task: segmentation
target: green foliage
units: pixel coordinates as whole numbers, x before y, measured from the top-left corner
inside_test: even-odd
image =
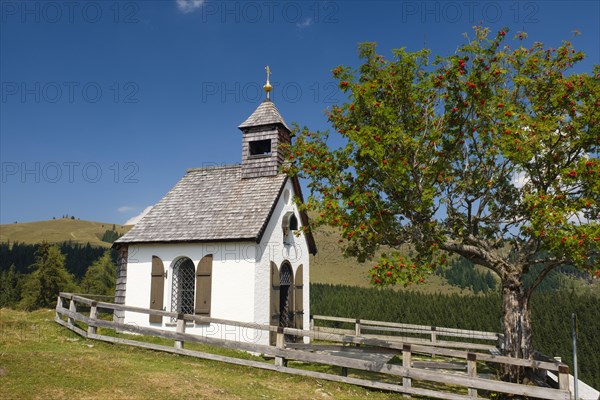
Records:
[[[333,107],[328,113],[329,121],[348,144],[335,150],[328,147],[328,133],[297,129],[297,139],[290,151],[290,172],[310,179],[311,194],[305,207],[319,214],[313,225],[331,225],[341,228],[347,255],[355,256],[361,261],[371,258],[382,245],[393,249],[384,255],[372,273],[372,282],[381,285],[414,281],[413,276],[397,269],[401,246],[408,242],[418,251],[412,262],[422,275],[444,262],[443,252],[455,253],[495,271],[502,277],[509,268],[522,275],[533,261],[548,269],[567,264],[594,271],[599,267],[594,257],[598,252],[600,226],[594,222],[600,211],[600,161],[594,157],[600,143],[600,80],[597,74],[573,74],[571,68],[584,57],[567,42],[556,49],[547,49],[539,42],[525,48],[525,34],[518,35],[516,49],[504,44],[506,29],[491,38],[487,29],[476,27],[475,36],[449,57],[439,57],[431,64],[428,50],[409,52],[403,49],[395,50],[391,61],[378,54],[374,43],[362,43],[358,50],[363,63],[358,70],[340,66],[332,71],[341,88],[348,96],[348,102]],[[510,247],[514,259],[507,265],[503,253],[506,246]],[[527,178],[522,185],[514,182],[519,174]],[[396,268],[380,268],[383,262]],[[536,259],[543,250],[548,257]]]
[[[464,258],[461,257],[450,262],[447,267],[438,270],[437,273],[447,279],[449,284],[460,287],[462,289],[470,289],[476,294],[483,292],[494,291],[496,288],[496,281],[489,270],[483,273],[474,268],[473,264]]]
[[[74,275],[76,279],[82,279],[88,266],[97,259],[102,256],[106,249],[88,244],[84,244],[69,242],[64,242],[59,244],[61,252],[66,258],[66,267],[69,272]],[[0,271],[6,271],[13,263],[18,273],[24,274],[30,272],[30,267],[35,261],[35,254],[40,248],[42,244],[28,244],[17,242],[11,244],[4,242],[0,244]],[[116,254],[112,254],[113,262],[116,262]]]
[[[116,240],[121,236],[123,236],[114,230],[114,224],[112,230],[106,230],[102,236],[101,240],[108,243],[112,243]]]
[[[436,274],[445,278],[449,284],[456,286],[462,289],[470,289],[476,294],[481,293],[492,292],[497,289],[497,284],[496,280],[490,271],[483,273],[475,268],[473,264],[464,258],[460,257],[449,262],[447,266],[436,271]],[[539,283],[535,289],[535,293],[541,293],[554,292],[568,287],[567,282],[573,279],[579,280],[582,283],[592,284],[591,278],[588,274],[572,267],[565,266],[550,271],[541,283]],[[530,288],[541,271],[543,267],[538,265],[533,265],[523,276],[523,284],[526,289]]]
[[[35,296],[45,289],[40,286],[39,268],[40,254],[48,254],[48,244],[44,244],[0,243],[0,307],[15,307],[19,305],[26,308],[37,307],[38,301]],[[116,266],[115,268],[116,255],[114,251],[92,246],[88,244],[84,245],[77,243],[66,242],[52,247],[58,247],[62,262],[55,257],[56,263],[65,263],[68,278],[61,272],[56,279],[63,282],[65,278],[68,283],[65,290],[75,290],[76,286],[72,283],[74,278],[77,282],[82,281],[82,289],[88,293],[107,295],[114,295]],[[94,268],[89,267],[94,263]]]
[[[87,294],[103,295],[112,296],[115,292],[117,266],[112,262],[111,250],[106,250],[103,255],[88,268],[80,286],[82,291]]]
[[[474,296],[435,294],[425,294],[413,291],[394,291],[389,289],[362,288],[347,286],[320,284],[311,284],[311,312],[315,314],[436,326],[497,332],[500,328],[500,319],[502,311],[501,298],[497,293]],[[532,298],[533,327],[535,331],[533,341],[535,349],[549,356],[559,356],[568,364],[572,366],[571,329],[571,313],[576,313],[578,318],[578,358],[580,370],[580,379],[594,387],[600,387],[600,341],[596,338],[600,328],[600,318],[598,314],[599,298],[594,296],[583,296],[567,290],[549,293],[535,293]]]
[[[378,320],[466,329],[493,331],[499,331],[501,310],[500,297],[496,293],[484,296],[466,296],[454,294],[429,294],[413,291],[397,291],[387,288],[380,289],[324,284],[311,284],[311,312],[315,314]]]
[[[65,258],[58,246],[45,243],[37,250],[35,257],[35,262],[33,265],[33,272],[27,276],[24,282],[21,295],[22,299],[19,305],[26,310],[31,310],[39,308],[50,308],[55,306],[57,297],[60,291],[76,291],[77,287],[74,282],[73,277],[67,271],[65,267]]]
[[[7,271],[3,271],[0,275],[0,308],[5,307],[11,307],[15,305],[20,301],[21,297],[22,276],[18,273],[14,264],[13,263]]]

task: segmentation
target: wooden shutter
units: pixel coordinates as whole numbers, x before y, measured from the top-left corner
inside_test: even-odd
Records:
[[[152,256],[151,282],[150,301],[150,309],[157,310],[163,310],[164,290],[164,266],[162,260],[156,256]],[[149,323],[162,323],[162,316],[156,315],[149,315]]]
[[[303,329],[303,318],[304,314],[303,309],[303,267],[301,264],[297,269],[294,281],[294,327],[298,329]]]
[[[199,263],[196,274],[195,314],[197,315],[210,317],[211,301],[212,271],[213,254],[209,254],[202,258]]]
[[[278,268],[275,263],[271,262],[270,267],[270,276],[271,274],[270,283],[270,325],[275,326],[279,326],[280,314],[280,276]],[[275,345],[276,336],[276,332],[270,331],[270,341],[271,345]]]

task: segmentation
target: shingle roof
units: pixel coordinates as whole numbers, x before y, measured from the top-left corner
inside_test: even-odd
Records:
[[[188,170],[186,174],[163,199],[158,202],[131,230],[114,243],[170,242],[234,240],[260,240],[273,209],[287,179],[286,174],[248,179],[241,179],[241,165],[214,167]]]
[[[283,125],[287,129],[291,131],[283,119],[274,103],[268,99],[266,99],[256,109],[238,128],[241,129],[259,126],[275,124],[279,123]]]

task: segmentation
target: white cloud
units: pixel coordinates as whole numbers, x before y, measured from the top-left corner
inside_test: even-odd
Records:
[[[185,14],[190,13],[201,7],[204,2],[204,0],[176,0],[177,6],[180,11]]]
[[[514,176],[513,177],[513,184],[516,188],[520,189],[526,184],[530,181],[530,179],[528,175],[524,172],[515,172]]]
[[[312,18],[307,18],[300,22],[296,23],[296,26],[301,29],[306,28],[314,24]]]
[[[123,213],[132,211],[136,209],[136,207],[128,206],[122,206],[117,209],[118,212]]]
[[[139,214],[127,220],[124,225],[134,225],[138,223],[152,208],[154,206],[148,206]]]

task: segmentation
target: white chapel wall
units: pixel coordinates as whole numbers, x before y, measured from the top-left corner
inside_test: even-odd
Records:
[[[295,277],[298,265],[303,265],[303,306],[304,314],[303,325],[306,330],[309,325],[310,314],[309,267],[309,251],[304,234],[296,236],[292,233],[288,234],[284,243],[284,236],[282,228],[282,219],[288,211],[294,212],[301,228],[300,214],[293,200],[295,195],[291,179],[288,179],[282,194],[279,198],[260,244],[261,253],[256,267],[255,284],[255,320],[268,324],[270,320],[270,262],[274,261],[280,269],[282,263],[286,260],[290,262]],[[268,344],[268,336],[261,339],[264,344]],[[287,190],[290,196],[284,195]]]
[[[246,322],[254,322],[254,286],[257,245],[249,242],[222,242],[211,244],[182,243],[178,244],[150,244],[130,245],[126,294],[126,305],[149,308],[150,299],[151,265],[152,256],[157,256],[162,260],[167,276],[165,280],[164,305],[167,311],[171,310],[172,269],[175,261],[181,257],[189,257],[196,267],[203,256],[213,254],[211,301],[211,317]],[[186,332],[220,338],[237,339],[254,342],[258,340],[258,333],[248,328],[224,327],[214,325],[187,327]],[[169,318],[164,317],[162,324],[150,324],[146,314],[127,312],[125,316],[125,323],[174,330]]]

